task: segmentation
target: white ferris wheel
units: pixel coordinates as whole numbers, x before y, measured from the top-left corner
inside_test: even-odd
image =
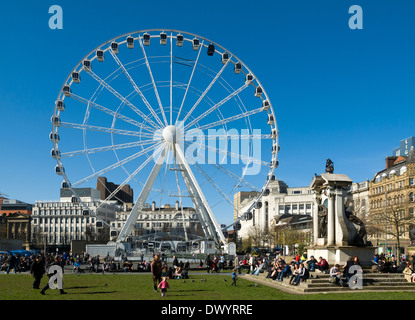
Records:
[[[117,244],[131,237],[132,229],[139,216],[152,200],[159,208],[167,203],[178,202],[180,209],[192,207],[203,230],[202,237],[186,233],[185,240],[210,239],[220,245],[225,243],[224,232],[230,228],[238,230],[241,219],[252,219],[252,209],[261,208],[261,197],[269,192],[268,185],[278,164],[278,132],[274,110],[265,90],[253,72],[231,52],[213,41],[194,34],[175,30],[152,29],[133,32],[112,39],[95,48],[78,63],[66,79],[55,103],[50,138],[53,143],[52,156],[58,161],[54,171],[63,177],[62,188],[69,189],[82,205],[81,188],[93,187],[98,177],[104,176],[118,185],[95,210],[111,199],[126,185],[131,185],[136,195],[133,207],[124,226],[117,231]],[[255,191],[255,200],[246,211],[234,213],[234,194],[240,190]],[[229,220],[221,226],[216,218],[220,215],[221,220]],[[109,222],[92,212],[96,217],[109,226]]]

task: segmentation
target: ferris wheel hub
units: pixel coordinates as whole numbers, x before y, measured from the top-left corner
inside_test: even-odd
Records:
[[[181,133],[179,128],[173,125],[169,125],[163,129],[163,137],[166,142],[174,144],[175,143],[179,143],[181,138]]]

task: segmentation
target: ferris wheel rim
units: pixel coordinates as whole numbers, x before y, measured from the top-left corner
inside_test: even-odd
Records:
[[[102,48],[116,40],[134,34],[138,34],[138,39],[143,34],[147,32],[171,32],[170,39],[173,40],[173,32],[179,34],[184,34],[202,39],[209,43],[211,43],[228,53],[235,58],[237,62],[241,63],[245,69],[255,77],[255,80],[262,89],[263,94],[269,102],[268,95],[259,80],[244,62],[231,52],[219,44],[209,39],[196,34],[174,29],[144,29],[123,34],[107,41],[98,46],[83,58],[70,73],[60,91],[57,100],[61,99],[64,100],[63,89],[65,85],[72,85],[72,81],[70,81],[71,75],[74,70],[77,70],[84,60],[91,56],[98,48]],[[267,179],[258,196],[255,200],[254,204],[258,202],[261,198],[269,184],[270,179]],[[274,125],[270,128],[275,128],[278,134],[276,119],[272,104],[269,107],[271,115],[274,115]],[[62,175],[66,181],[70,186],[70,181],[64,171]],[[268,174],[269,177],[274,174],[275,168],[271,167]],[[57,127],[52,124],[52,132],[57,132]],[[57,158],[58,165],[63,165],[60,158]],[[54,149],[59,150],[56,143],[53,142]],[[253,208],[253,204],[243,215],[249,212]],[[80,199],[76,194],[71,185],[70,188],[74,194]],[[58,114],[56,104],[54,114]],[[278,137],[276,140],[276,144],[278,147]],[[202,43],[201,46],[208,46]],[[78,71],[83,72],[82,68]],[[105,51],[110,50],[107,47]],[[235,222],[226,228],[235,224]],[[241,71],[246,74],[245,70]],[[119,44],[123,44],[122,40]],[[274,159],[274,155],[270,158]]]

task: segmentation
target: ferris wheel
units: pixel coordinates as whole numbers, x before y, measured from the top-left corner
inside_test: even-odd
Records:
[[[202,238],[214,240],[217,244],[226,243],[223,232],[232,227],[237,230],[241,219],[252,219],[252,209],[261,208],[261,196],[269,194],[268,183],[275,178],[274,171],[278,164],[278,132],[274,110],[264,88],[251,70],[235,55],[220,45],[206,38],[184,31],[153,29],[133,32],[109,40],[88,53],[72,70],[62,86],[55,104],[50,136],[53,146],[51,154],[58,161],[54,171],[63,178],[62,188],[70,190],[82,205],[79,189],[93,187],[98,177],[104,176],[118,185],[96,208],[113,199],[122,188],[128,185],[138,194],[124,227],[118,230],[117,242],[123,241],[131,235],[132,229],[139,216],[151,201],[159,206],[176,201],[180,209],[192,207],[203,230]],[[254,200],[247,210],[234,212],[234,194],[241,190],[254,191]],[[92,212],[99,219],[113,229],[109,222]]]

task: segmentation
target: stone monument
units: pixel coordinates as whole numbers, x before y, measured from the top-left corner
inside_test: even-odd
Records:
[[[357,255],[362,265],[370,265],[375,253],[375,248],[367,241],[366,230],[362,221],[351,212],[347,211],[345,204],[348,190],[352,184],[352,180],[344,174],[335,174],[333,163],[330,159],[327,159],[326,166],[326,172],[320,175],[315,175],[309,187],[313,190],[316,204],[313,214],[313,244],[307,249],[308,258],[312,255],[317,259],[321,256],[327,260],[330,265],[337,264],[343,265],[349,258]]]

